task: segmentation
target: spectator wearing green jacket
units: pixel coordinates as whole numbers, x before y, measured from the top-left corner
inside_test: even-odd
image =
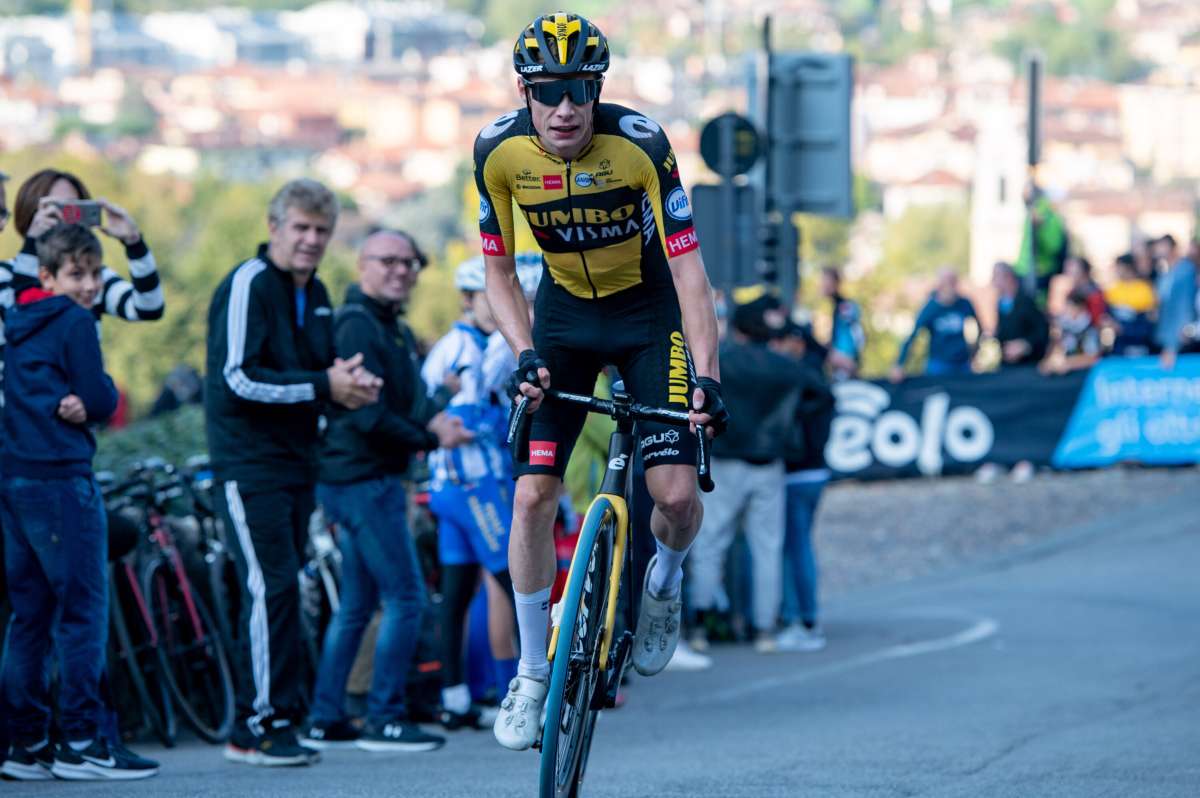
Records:
[[[1052,277],[1061,272],[1068,253],[1069,243],[1065,222],[1042,190],[1031,184],[1026,190],[1025,197],[1029,215],[1025,225],[1020,251],[1013,268],[1023,285],[1027,285],[1031,263],[1035,264],[1034,269],[1037,288],[1036,299],[1039,307],[1045,308],[1048,287]]]

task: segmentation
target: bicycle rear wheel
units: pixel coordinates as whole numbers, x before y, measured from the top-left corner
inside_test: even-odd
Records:
[[[227,655],[211,613],[191,586],[183,583],[169,560],[158,558],[149,564],[144,575],[144,587],[151,615],[160,636],[159,653],[168,686],[186,720],[204,740],[215,743],[224,741],[231,731],[234,719],[234,688]]]
[[[560,629],[554,658],[541,746],[540,791],[541,798],[568,798],[578,795],[596,720],[603,703],[604,683],[599,661],[605,597],[616,528],[616,512],[602,499],[592,507],[580,533],[572,566],[573,572],[564,592]]]
[[[111,631],[109,669],[116,690],[123,684],[132,690],[143,722],[166,747],[173,747],[177,732],[177,722],[168,688],[161,674],[157,634],[149,625],[144,598],[136,582],[132,567],[122,560],[112,565],[110,584],[110,617]]]

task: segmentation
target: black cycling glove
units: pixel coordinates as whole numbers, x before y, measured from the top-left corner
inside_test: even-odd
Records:
[[[695,385],[704,392],[705,399],[702,407],[694,409],[710,415],[712,419],[709,426],[713,431],[714,436],[720,435],[725,432],[730,420],[730,414],[723,400],[721,393],[721,386],[718,381],[708,377],[698,377]]]
[[[517,400],[521,395],[520,386],[524,381],[541,388],[541,383],[538,375],[539,369],[548,369],[546,362],[532,349],[526,349],[520,353],[518,360],[518,367],[511,374],[506,385],[506,391],[511,399]]]

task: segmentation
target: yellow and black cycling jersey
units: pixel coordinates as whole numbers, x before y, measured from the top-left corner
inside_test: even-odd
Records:
[[[503,114],[479,133],[474,148],[475,179],[480,195],[479,221],[484,255],[501,255],[514,253],[513,199],[525,216],[544,255],[552,280],[575,296],[588,299],[604,297],[637,285],[658,286],[670,281],[667,259],[698,248],[688,197],[681,185],[675,155],[660,125],[629,108],[601,102],[596,109],[593,139],[576,159],[567,161],[542,149],[526,109]]]

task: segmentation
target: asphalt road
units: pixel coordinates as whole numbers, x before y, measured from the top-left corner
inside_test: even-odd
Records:
[[[717,650],[717,668],[701,673],[669,673],[630,684],[628,706],[601,717],[585,792],[592,796],[803,796],[870,798],[909,796],[1049,798],[1058,797],[1200,796],[1200,484],[1188,497],[1111,516],[1100,523],[1063,530],[1046,542],[996,561],[913,583],[852,594],[826,608],[829,648],[817,654],[759,656],[745,648]],[[502,751],[487,733],[459,732],[438,752],[405,756],[333,751],[315,768],[270,771],[226,764],[217,749],[190,743],[171,751],[151,751],[165,765],[159,778],[136,784],[3,784],[0,795],[177,796],[536,796],[537,755]]]

